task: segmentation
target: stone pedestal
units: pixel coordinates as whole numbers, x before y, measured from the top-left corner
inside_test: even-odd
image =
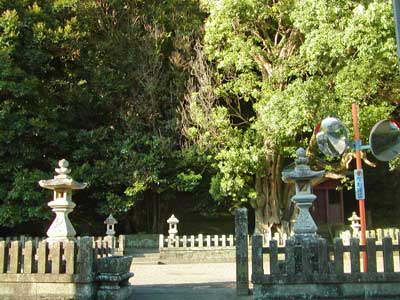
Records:
[[[296,221],[294,225],[294,235],[315,235],[317,230],[317,226],[309,212],[309,208],[311,207],[313,202],[316,198],[316,196],[312,194],[304,195],[298,195],[293,196],[292,201],[294,201],[299,209],[299,212]]]
[[[97,260],[96,264],[97,270],[96,280],[99,285],[97,295],[97,300],[121,300],[130,299],[133,290],[130,285],[129,280],[134,274],[129,271],[131,266],[132,259],[133,258],[129,256],[117,257],[108,257],[102,258]]]

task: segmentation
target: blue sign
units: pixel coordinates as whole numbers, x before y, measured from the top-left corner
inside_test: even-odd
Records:
[[[354,175],[355,193],[355,198],[358,200],[364,200],[365,198],[364,178],[363,173],[363,169],[357,169],[355,170],[354,171]]]

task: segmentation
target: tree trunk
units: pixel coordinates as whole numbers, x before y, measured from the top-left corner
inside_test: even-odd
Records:
[[[257,194],[257,200],[250,202],[255,211],[255,234],[259,234],[263,235],[265,239],[269,239],[272,235],[273,226],[278,232],[289,234],[291,229],[290,226],[290,222],[293,211],[293,207],[290,198],[293,189],[292,185],[284,184],[281,179],[281,174],[283,162],[283,158],[279,155],[269,155],[267,158],[267,164],[264,170],[260,170],[256,175],[256,181],[255,186]]]

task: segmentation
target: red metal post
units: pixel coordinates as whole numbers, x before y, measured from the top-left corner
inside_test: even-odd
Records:
[[[365,199],[358,200],[359,205],[359,209],[361,228],[360,245],[366,245],[366,228],[365,205]],[[354,103],[352,105],[352,113],[354,132],[354,138],[356,145],[360,145],[361,145],[360,141],[360,137],[358,123],[358,105]],[[356,146],[356,169],[362,169],[361,150]],[[362,254],[362,260],[363,272],[367,272],[367,256],[365,250]]]

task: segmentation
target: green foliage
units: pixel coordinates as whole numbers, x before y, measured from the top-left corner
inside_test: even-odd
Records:
[[[194,189],[199,175],[190,173],[179,149],[179,124],[177,118],[177,107],[184,92],[187,75],[187,63],[192,53],[191,44],[198,31],[203,16],[196,1],[118,1],[69,0],[49,1],[2,0],[0,7],[0,172],[0,226],[14,226],[25,221],[47,219],[49,215],[46,198],[50,198],[49,192],[42,191],[37,184],[37,180],[51,178],[57,161],[63,157],[70,161],[73,176],[76,180],[90,182],[89,188],[73,196],[78,208],[71,217],[90,222],[96,215],[114,213],[117,217],[134,218],[141,224],[143,204],[156,195],[164,199],[170,199],[173,191]],[[156,213],[149,210],[144,215]],[[150,228],[135,228],[142,231]]]

